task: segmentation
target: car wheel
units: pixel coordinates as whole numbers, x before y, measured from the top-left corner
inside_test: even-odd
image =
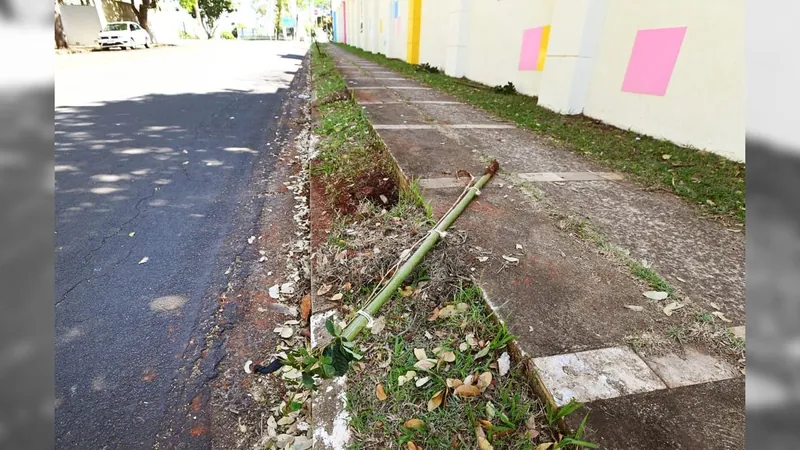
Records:
[[[128,46],[128,49],[133,50],[136,48],[136,43],[134,39],[132,37],[130,40],[130,46]]]
[[[149,38],[145,38],[145,40],[144,47],[149,49],[150,47],[150,40]]]

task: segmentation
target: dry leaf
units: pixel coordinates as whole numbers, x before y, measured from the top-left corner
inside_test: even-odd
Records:
[[[664,307],[663,309],[663,313],[668,316],[671,316],[674,311],[678,309],[682,308],[686,305],[683,305],[677,302],[672,302]]]
[[[430,379],[430,377],[425,377],[417,380],[415,384],[417,388],[421,387],[427,383]]]
[[[427,405],[427,409],[429,412],[434,410],[439,407],[442,403],[444,399],[445,391],[441,390],[434,394],[432,398],[428,401]]]
[[[346,282],[343,287],[342,289],[349,292],[352,288],[352,286],[350,282]]]
[[[461,397],[471,397],[480,394],[481,390],[476,386],[464,384],[455,388],[454,394]]]
[[[144,264],[148,262],[149,261],[149,257],[143,257],[138,263],[139,265]]]
[[[633,311],[640,312],[644,310],[644,307],[636,305],[624,305],[624,307]]]
[[[470,306],[466,303],[462,302],[457,304],[456,303],[455,308],[456,312],[461,313],[468,311],[469,307]]]
[[[407,446],[408,450],[422,450],[421,447],[417,446],[413,441],[409,441],[407,444]]]
[[[643,295],[649,299],[653,300],[658,301],[666,299],[669,295],[667,292],[657,291],[648,291],[643,293]]]
[[[464,342],[459,345],[459,350],[462,352],[464,352],[469,349],[469,345],[465,342]]]
[[[295,291],[295,284],[292,282],[288,282],[283,284],[282,284],[280,288],[280,292],[286,294],[293,294]]]
[[[663,154],[661,159],[668,160],[672,157],[671,156],[670,154]]]
[[[398,386],[402,386],[403,385],[407,382],[413,380],[417,375],[418,374],[414,371],[407,371],[407,373],[398,377]]]
[[[372,328],[370,330],[372,335],[376,335],[381,333],[384,329],[386,324],[386,320],[384,316],[382,316],[374,320]]]
[[[385,401],[388,397],[385,391],[383,384],[378,384],[376,387],[376,397],[381,401]]]
[[[343,294],[342,293],[338,293],[334,295],[331,298],[332,301],[338,301],[342,299],[343,298]]]
[[[317,294],[318,296],[322,296],[326,294],[331,291],[332,287],[332,285],[325,284],[318,289]]]
[[[420,361],[423,360],[428,359],[425,350],[420,348],[415,348],[413,351],[415,356],[419,362]]]
[[[454,362],[456,358],[454,352],[445,350],[441,352],[438,356],[441,361],[448,362]]]
[[[414,293],[414,290],[412,286],[407,286],[403,289],[399,291],[400,296],[404,298],[408,297]]]
[[[530,439],[534,439],[539,436],[540,433],[537,429],[535,416],[531,415],[526,421],[527,434]]]
[[[477,344],[473,333],[470,333],[465,336],[465,340],[468,345],[472,347],[475,347]]]
[[[491,420],[495,417],[495,415],[496,411],[494,405],[490,402],[489,401],[486,405],[485,410],[486,414],[490,421]]]
[[[715,311],[711,313],[714,316],[718,318],[724,322],[729,323],[733,321],[725,317],[723,313],[719,311]]]
[[[504,377],[510,370],[510,357],[507,352],[503,352],[503,353],[497,361],[498,365],[499,375]]]
[[[490,421],[483,419],[478,419],[479,424],[483,427],[490,429],[493,425]]]
[[[268,293],[269,291],[269,296],[274,299],[278,299],[279,298],[280,286],[276,284],[276,285],[273,286],[269,288]]]
[[[485,357],[489,352],[491,348],[489,347],[492,347],[488,345],[482,349],[477,353],[475,354],[474,359],[476,360]]]
[[[477,257],[477,260],[480,262],[484,262],[488,261],[489,257],[483,256],[481,257]]]
[[[462,381],[458,379],[448,378],[446,380],[446,384],[448,388],[455,388],[462,385],[463,383]]]
[[[492,375],[490,372],[486,371],[487,372],[483,372],[478,378],[478,381],[477,386],[480,390],[482,393],[490,384],[491,386],[492,379]]]
[[[432,321],[436,320],[439,317],[440,311],[438,307],[434,309],[434,310],[430,317],[429,316],[428,321]]]
[[[473,383],[474,376],[472,375],[468,375],[465,379],[463,383],[463,384],[468,385],[472,385]]]
[[[553,445],[552,441],[547,443],[545,443],[539,444],[536,448],[536,450],[546,450],[550,449]]]
[[[481,426],[477,426],[476,429],[476,437],[478,442],[478,446],[479,450],[493,450],[493,448],[486,438],[486,436]]]
[[[311,298],[308,293],[301,301],[301,308],[300,315],[301,313],[301,318],[304,322],[307,321],[310,315],[311,307]]]
[[[424,427],[424,422],[419,419],[413,418],[408,420],[404,423],[404,427],[408,429],[418,429]]]
[[[436,360],[430,359],[424,359],[426,360],[421,360],[416,363],[415,363],[414,367],[421,370],[425,370],[426,371],[431,369],[436,366]]]
[[[720,310],[721,308],[716,304],[712,302],[709,302],[709,305],[716,310]]]
[[[519,263],[519,259],[518,258],[505,255],[502,255],[502,258],[506,261],[514,264]]]
[[[450,305],[443,307],[439,312],[438,317],[439,318],[446,318],[454,315],[456,311],[455,310],[454,306]]]

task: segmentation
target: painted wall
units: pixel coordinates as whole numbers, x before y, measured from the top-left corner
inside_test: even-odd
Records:
[[[69,45],[94,46],[102,27],[97,10],[94,6],[66,5],[62,5],[60,9],[66,37]]]
[[[669,2],[650,2],[647,8],[638,7],[642,0],[612,0],[609,6],[584,113],[614,125],[702,149],[710,149],[732,159],[744,161],[745,99],[744,32],[745,9],[743,0],[673,0]],[[671,75],[664,73],[633,73],[633,84],[630,73],[626,74],[639,30],[685,27],[683,38],[678,42],[678,34],[647,37],[640,34],[640,52],[649,53],[652,60],[640,64],[660,67],[666,73],[670,57],[670,45],[677,47],[677,55]],[[648,87],[635,85],[636,75],[666,81],[664,85],[652,86],[654,93],[636,93]],[[627,75],[632,92],[625,92],[623,86]]]
[[[512,82],[521,93],[539,97],[539,105],[564,114],[584,114],[619,127],[716,153],[744,162],[744,0],[673,0],[669,2],[650,0],[343,0],[335,9],[337,17],[337,42],[346,42],[342,30],[347,29],[347,44],[413,63],[427,63],[444,69],[450,76],[465,77],[492,86]],[[419,20],[418,35],[413,31]]]

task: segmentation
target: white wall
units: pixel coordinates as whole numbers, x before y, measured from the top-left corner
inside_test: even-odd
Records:
[[[102,26],[95,6],[63,5],[60,8],[62,20],[67,40],[69,45],[94,46]]]
[[[423,1],[421,14],[422,16],[420,36],[420,62],[426,62],[430,65],[444,69],[446,65],[447,53],[447,47],[449,35],[448,27],[450,12],[456,9],[458,0],[441,0],[436,2],[427,1]]]
[[[743,161],[745,157],[744,140],[745,123],[744,0],[672,0],[668,2],[650,2],[647,8],[640,7],[641,0],[610,0],[605,23],[584,111],[585,114],[611,124],[700,149],[708,149],[732,159]],[[622,92],[621,88],[637,29],[686,26],[687,30],[666,94],[659,96]]]

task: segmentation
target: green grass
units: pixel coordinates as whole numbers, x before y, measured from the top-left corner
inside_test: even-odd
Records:
[[[731,161],[712,153],[698,150],[613,127],[582,115],[572,116],[560,115],[537,105],[537,98],[523,95],[508,95],[499,90],[463,79],[458,79],[428,70],[418,70],[416,66],[342,44],[335,45],[361,57],[378,63],[456,97],[541,134],[549,136],[565,144],[567,148],[600,161],[614,170],[631,174],[641,182],[673,193],[715,215],[733,218],[743,224],[745,215],[745,164]]]

